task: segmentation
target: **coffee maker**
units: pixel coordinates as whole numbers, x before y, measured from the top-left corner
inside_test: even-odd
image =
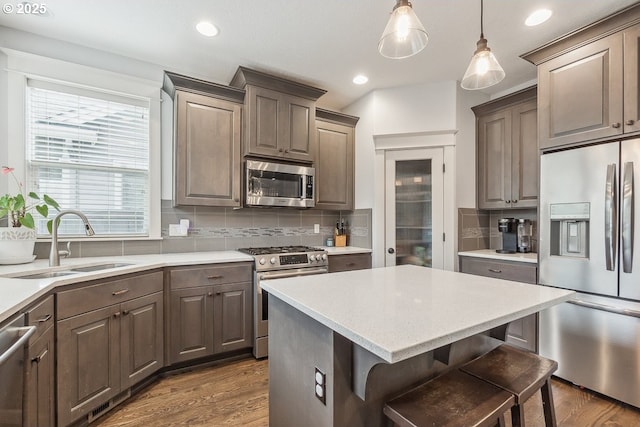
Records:
[[[505,218],[498,219],[498,229],[502,234],[502,249],[497,249],[496,253],[526,253],[531,252],[531,244],[532,228],[531,221],[527,219]]]

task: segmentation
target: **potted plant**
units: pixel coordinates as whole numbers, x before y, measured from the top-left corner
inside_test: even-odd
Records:
[[[44,218],[48,218],[49,207],[60,210],[58,203],[45,193],[41,199],[34,191],[25,195],[23,185],[16,177],[14,173],[14,168],[3,166],[1,170],[3,175],[11,175],[18,186],[18,193],[14,195],[6,194],[0,198],[0,218],[7,217],[8,227],[0,227],[0,264],[13,264],[30,262],[34,259],[33,252],[36,238],[35,223],[32,212],[34,210]],[[47,227],[51,233],[52,220],[48,220]]]

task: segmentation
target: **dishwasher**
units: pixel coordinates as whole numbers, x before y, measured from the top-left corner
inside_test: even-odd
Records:
[[[26,354],[26,344],[29,338],[36,330],[35,326],[25,327],[24,314],[13,319],[0,329],[0,427],[11,427],[22,426],[23,414],[23,391],[25,370],[24,365]]]

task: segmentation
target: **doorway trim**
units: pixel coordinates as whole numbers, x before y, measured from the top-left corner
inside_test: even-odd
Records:
[[[446,170],[443,177],[444,191],[443,212],[444,218],[443,229],[446,237],[443,247],[443,264],[445,270],[455,270],[455,264],[457,257],[455,253],[455,241],[456,237],[455,228],[456,223],[455,200],[455,135],[458,130],[441,130],[437,131],[410,133],[374,135],[375,161],[374,203],[372,219],[372,245],[373,249],[372,260],[373,267],[383,267],[385,263],[385,166],[386,152],[390,150],[401,150],[421,148],[443,148],[443,157]]]

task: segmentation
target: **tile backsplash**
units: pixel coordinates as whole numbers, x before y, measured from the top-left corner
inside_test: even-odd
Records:
[[[502,238],[501,234],[498,230],[498,220],[501,218],[520,218],[532,220],[532,251],[537,253],[537,209],[491,210],[483,210],[464,208],[458,208],[458,251],[469,251],[481,249],[502,249]]]
[[[372,247],[371,229],[372,215],[371,209],[363,209],[350,211],[300,210],[273,208],[245,208],[241,209],[187,206],[173,207],[171,201],[162,200],[161,223],[162,240],[131,240],[101,241],[97,239],[88,239],[71,243],[72,257],[135,255],[141,254],[187,252],[222,250],[233,250],[244,247],[296,245],[321,246],[325,244],[326,238],[332,235],[337,221],[344,218],[348,236],[348,245],[368,248]],[[177,224],[182,219],[189,219],[190,228],[187,236],[181,237],[168,236],[169,224]],[[49,241],[37,242],[35,252],[38,258],[48,258],[50,247]],[[320,233],[314,233],[314,224],[320,224]],[[60,247],[64,246],[64,236],[60,236]]]

